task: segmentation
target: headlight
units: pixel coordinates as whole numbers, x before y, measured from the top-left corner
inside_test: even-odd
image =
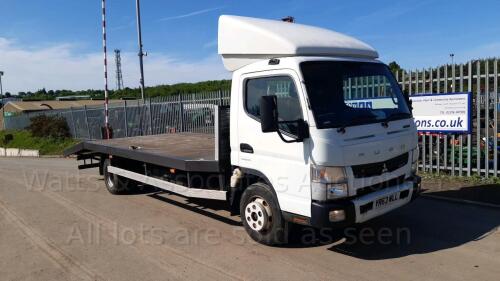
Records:
[[[317,166],[311,165],[311,184],[312,198],[313,200],[324,201],[331,199],[336,199],[348,196],[348,189],[346,172],[344,167],[331,167]]]

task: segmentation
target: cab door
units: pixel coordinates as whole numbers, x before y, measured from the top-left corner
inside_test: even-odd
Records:
[[[239,149],[239,163],[240,167],[246,168],[265,176],[271,183],[277,195],[281,210],[310,217],[310,188],[309,147],[310,143],[309,138],[301,142],[287,143],[283,142],[277,133],[262,133],[260,119],[260,97],[267,95],[277,95],[278,117],[279,121],[293,121],[299,119],[306,119],[305,102],[300,81],[297,74],[292,70],[274,70],[241,75],[240,84],[240,93],[238,105],[237,146],[232,145],[233,149]],[[297,124],[280,124],[280,130],[286,139],[291,140],[296,138],[297,130]]]

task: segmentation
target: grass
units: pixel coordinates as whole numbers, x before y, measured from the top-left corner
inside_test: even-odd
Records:
[[[45,138],[33,137],[29,131],[25,130],[5,130],[0,132],[0,147],[11,148],[30,149],[39,150],[41,155],[62,155],[64,150],[69,147],[79,142],[73,139],[63,139]],[[4,145],[4,141],[6,134],[13,134],[13,140]]]
[[[418,172],[418,175],[422,177],[423,180],[441,180],[458,182],[465,183],[473,185],[492,184],[500,184],[500,177],[495,177],[491,175],[491,176],[487,178],[483,176],[480,176],[476,174],[472,174],[469,178],[466,174],[460,178],[458,175],[454,176],[447,174],[442,173],[440,174],[425,172]]]

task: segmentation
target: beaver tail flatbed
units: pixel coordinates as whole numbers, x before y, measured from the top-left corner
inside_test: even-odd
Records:
[[[76,154],[95,153],[115,156],[157,165],[163,165],[168,167],[187,171],[218,172],[221,170],[216,152],[214,135],[207,134],[187,133],[175,133],[147,136],[141,136],[106,140],[84,141],[65,151],[65,156]]]
[[[65,156],[76,155],[78,160],[84,161],[79,169],[100,167],[100,173],[106,176],[108,173],[132,180],[137,182],[144,183],[191,197],[199,197],[225,200],[225,185],[229,171],[229,111],[227,107],[217,107],[215,114],[215,123],[214,134],[196,133],[185,132],[104,140],[98,140],[84,141],[64,151]],[[188,188],[218,191],[224,191],[224,194],[209,192],[202,193],[198,192],[193,196],[193,192]],[[175,191],[165,186],[168,181],[168,186],[172,187],[172,181],[177,186]]]

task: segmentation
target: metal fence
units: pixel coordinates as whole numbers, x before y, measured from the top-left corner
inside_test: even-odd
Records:
[[[458,176],[477,174],[487,177],[497,176],[500,165],[500,152],[498,122],[499,98],[500,90],[499,86],[498,59],[486,59],[461,64],[445,65],[434,68],[412,71],[401,71],[395,74],[403,90],[411,95],[427,93],[473,92],[473,128],[471,134],[419,134],[420,163],[418,168],[422,171],[440,173],[443,172]],[[110,108],[110,122],[115,138],[186,131],[211,133],[214,129],[214,110],[217,105],[229,105],[230,91],[213,92],[155,98],[144,101],[125,101],[121,104],[112,104]],[[97,139],[102,138],[101,128],[104,124],[103,107],[84,107],[65,110],[26,114],[8,117],[4,119],[6,129],[23,129],[30,124],[30,117],[41,114],[56,114],[65,118],[74,137],[80,139]],[[370,91],[376,91],[376,85],[383,85],[384,81],[374,80],[372,85],[355,81],[348,82],[363,85],[357,90],[370,96]]]
[[[475,173],[486,177],[498,175],[500,146],[498,144],[498,135],[499,86],[498,59],[486,59],[461,64],[445,65],[435,68],[405,72],[401,71],[396,74],[397,79],[404,91],[411,95],[423,93],[473,92],[473,128],[471,134],[421,134],[419,138],[420,160],[419,168],[423,171],[440,173],[445,172],[452,175],[469,176]]]
[[[229,105],[230,97],[230,91],[210,92],[163,97],[158,97],[145,100],[124,101],[120,103],[111,103],[109,110],[109,121],[115,138],[179,132],[191,132],[214,133],[214,112],[218,105]],[[65,117],[71,134],[75,139],[101,139],[104,122],[104,113],[103,106],[96,107],[84,107],[28,113],[15,116],[5,116],[4,121],[5,129],[23,129],[30,125],[30,119],[35,116],[42,115],[55,115]]]

